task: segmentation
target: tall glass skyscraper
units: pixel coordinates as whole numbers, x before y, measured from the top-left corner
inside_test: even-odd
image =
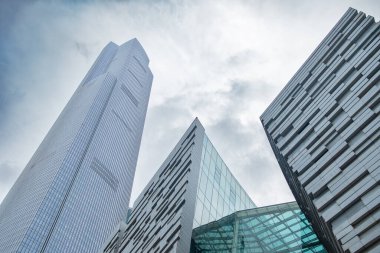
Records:
[[[311,222],[317,234],[330,252],[380,252],[380,85],[380,23],[375,21],[374,18],[350,8],[320,44],[262,115],[261,120],[279,164],[296,199],[301,208]]]
[[[103,252],[173,252],[184,253],[189,252],[192,232],[193,228],[219,219],[236,211],[256,207],[253,202],[231,173],[208,138],[201,123],[196,118],[173,150],[136,200],[126,228],[123,225],[117,228],[104,245]]]
[[[96,252],[112,230],[127,214],[131,190],[152,82],[152,74],[148,66],[149,60],[138,40],[134,39],[120,46],[111,42],[105,47],[21,174],[0,206],[0,252]]]

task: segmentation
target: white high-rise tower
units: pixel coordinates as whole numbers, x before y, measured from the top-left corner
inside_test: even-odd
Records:
[[[64,109],[0,206],[0,252],[96,252],[118,222],[124,219],[128,208],[131,191],[153,76],[148,66],[149,60],[138,40],[133,39],[120,46],[111,42],[104,49]]]

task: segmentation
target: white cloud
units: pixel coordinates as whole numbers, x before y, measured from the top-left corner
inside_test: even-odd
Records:
[[[17,12],[7,13],[9,26],[0,26],[8,36],[0,44],[1,66],[6,66],[7,72],[2,71],[1,88],[7,92],[7,103],[2,101],[0,111],[5,119],[0,124],[0,164],[11,164],[14,172],[6,182],[0,181],[0,201],[7,191],[27,162],[89,68],[102,48],[111,40],[120,44],[134,37],[138,38],[150,57],[154,80],[132,196],[133,201],[174,146],[194,117],[199,116],[209,136],[234,174],[259,205],[272,204],[291,200],[292,196],[271,151],[258,117],[350,5],[380,18],[380,7],[377,1],[210,1],[158,1],[106,2],[88,1],[81,3],[45,2],[39,1],[18,6]]]

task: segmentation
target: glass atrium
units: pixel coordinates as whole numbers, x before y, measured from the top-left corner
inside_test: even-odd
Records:
[[[296,202],[292,202],[282,204],[245,210],[236,212],[221,219],[201,226],[193,230],[192,238],[191,253],[215,252],[216,253],[248,253],[271,252],[320,253],[327,253],[312,229],[310,224],[299,208]]]

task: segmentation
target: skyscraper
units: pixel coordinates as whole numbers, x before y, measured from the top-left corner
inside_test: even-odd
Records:
[[[231,173],[208,138],[202,125],[196,118],[134,203],[133,209],[126,228],[123,224],[114,231],[104,245],[103,252],[169,252],[188,253],[190,248],[192,229],[199,226],[221,218],[236,211],[256,207],[253,202]]]
[[[194,229],[192,236],[192,244],[190,253],[200,253],[204,252],[213,253],[243,253],[264,252],[311,253],[328,253],[318,239],[309,222],[299,208],[296,202],[291,202],[239,211],[232,214]]]
[[[52,127],[0,206],[0,252],[96,252],[118,222],[126,216],[145,118],[152,82],[152,74],[148,66],[149,60],[139,42],[134,39],[120,46],[111,42],[103,50]]]
[[[374,18],[350,8],[339,21],[262,115],[261,120],[271,145],[285,177],[299,205],[311,222],[316,232],[330,252],[380,252],[380,183],[380,24],[375,22]]]

